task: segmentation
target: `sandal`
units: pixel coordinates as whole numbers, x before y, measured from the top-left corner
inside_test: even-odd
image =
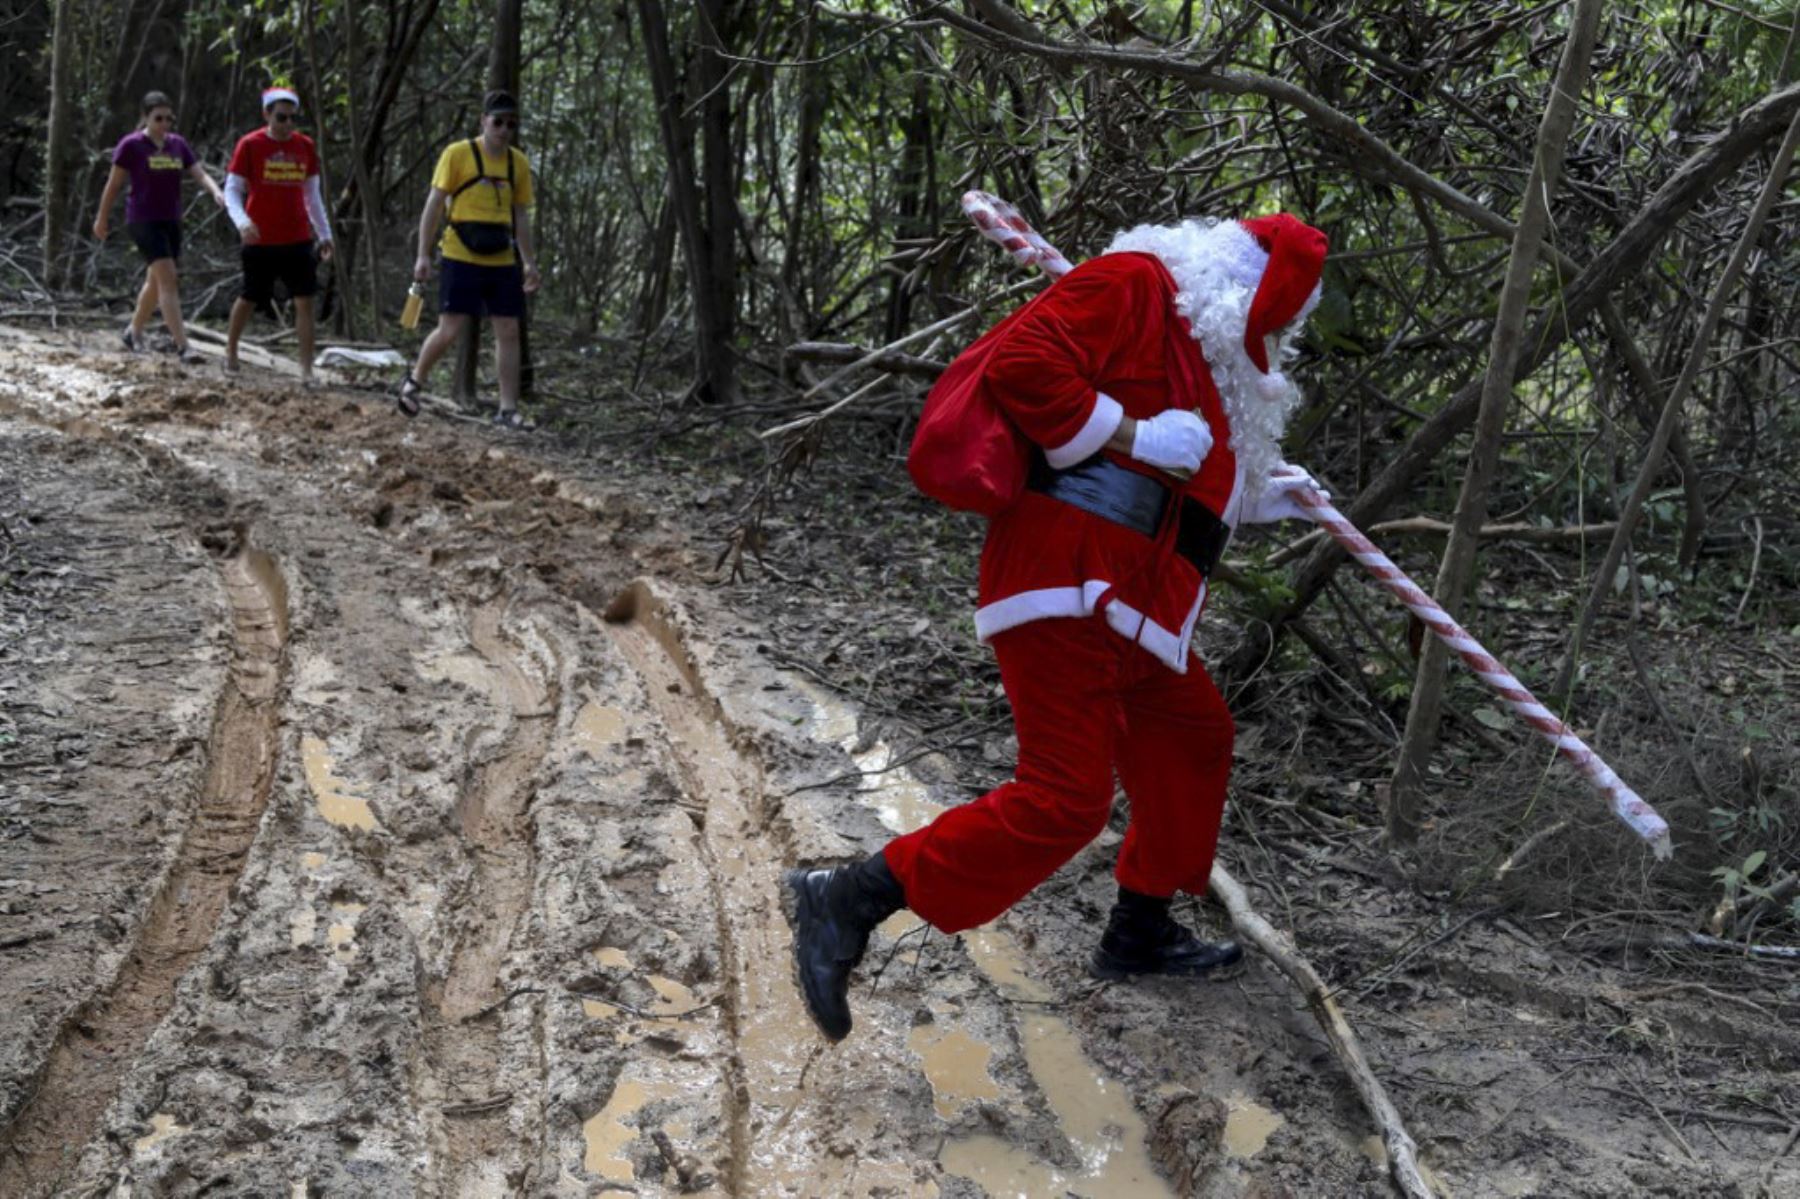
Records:
[[[516,408],[497,410],[491,422],[497,427],[522,432],[534,431],[537,427],[536,422],[526,417]]]
[[[415,417],[422,411],[419,396],[423,391],[423,386],[408,373],[400,383],[396,402],[398,410],[407,417]]]

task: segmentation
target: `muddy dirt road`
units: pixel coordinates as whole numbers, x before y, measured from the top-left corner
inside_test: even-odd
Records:
[[[106,352],[102,334],[49,337],[0,328],[0,553],[0,1002],[8,1014],[0,1064],[0,1195],[1083,1195],[1092,1196],[1386,1194],[1378,1142],[1284,982],[1258,962],[1208,986],[1095,987],[1077,969],[1108,888],[1109,833],[1032,903],[992,928],[947,941],[898,916],[877,937],[850,1041],[828,1048],[797,1008],[776,884],[781,866],[863,853],[961,794],[889,764],[892,749],[819,685],[770,666],[768,613],[700,585],[702,560],[662,492],[535,444],[436,422],[403,423],[380,398],[346,389],[303,392],[271,374],[228,386],[216,373]],[[1400,1016],[1363,1026],[1441,1186],[1453,1194],[1742,1193],[1800,1185],[1779,1114],[1670,1138],[1671,1116],[1569,1085],[1590,1068],[1621,1089],[1660,1070],[1651,1032],[1620,1034],[1593,990],[1565,985],[1509,932],[1482,930]],[[1781,1065],[1764,1059],[1708,1058],[1714,1083],[1753,1086]],[[1729,1009],[1700,1022],[1684,1031],[1712,1043],[1748,1036]]]

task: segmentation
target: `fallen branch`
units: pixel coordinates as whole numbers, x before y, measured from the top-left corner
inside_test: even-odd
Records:
[[[1411,1199],[1431,1199],[1434,1194],[1418,1168],[1416,1144],[1406,1130],[1401,1117],[1367,1063],[1353,1031],[1322,979],[1283,933],[1273,927],[1252,909],[1241,885],[1216,861],[1211,870],[1209,885],[1212,894],[1224,904],[1239,935],[1259,949],[1298,986],[1366,1108],[1380,1130],[1395,1184]]]
[[[804,402],[814,398],[855,371],[870,365],[885,356],[940,333],[945,332],[984,311],[989,305],[1002,302],[1016,295],[1041,286],[1036,276],[1030,276],[1007,287],[983,303],[970,306],[939,321],[910,333],[883,347],[866,353],[809,388],[799,399]],[[808,414],[762,431],[757,436],[763,440],[807,428],[841,409],[870,390],[866,385],[850,397],[846,397],[822,411]]]
[[[1520,521],[1482,525],[1477,534],[1483,540],[1506,540],[1530,543],[1559,543],[1609,535],[1617,528],[1615,522],[1559,526],[1542,526]],[[1376,523],[1368,531],[1373,535],[1447,535],[1453,526],[1437,518],[1415,516]],[[1327,536],[1322,530],[1314,530],[1281,550],[1270,559],[1269,566],[1279,566],[1302,557]]]
[[[1538,830],[1524,840],[1495,871],[1492,877],[1493,881],[1499,882],[1533,851],[1568,826],[1569,821],[1565,818],[1557,821]]]
[[[846,364],[861,361],[872,368],[898,374],[934,379],[948,369],[948,364],[901,352],[885,350],[871,351],[853,344],[820,342],[798,342],[784,350],[784,357],[790,360]]]

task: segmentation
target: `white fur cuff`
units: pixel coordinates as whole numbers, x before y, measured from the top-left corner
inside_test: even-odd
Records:
[[[1045,458],[1052,468],[1064,469],[1082,462],[1103,448],[1121,423],[1124,415],[1122,407],[1117,401],[1104,393],[1096,392],[1094,405],[1086,422],[1074,436],[1060,446],[1045,448]]]

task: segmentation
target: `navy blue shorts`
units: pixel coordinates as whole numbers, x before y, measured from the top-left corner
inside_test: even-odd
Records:
[[[128,232],[147,262],[154,262],[161,259],[179,259],[181,251],[181,223],[173,219],[141,222],[130,222],[127,226]]]
[[[521,269],[517,264],[505,266],[478,265],[446,258],[441,261],[440,292],[440,312],[480,317],[518,318],[523,315],[525,304]]]

